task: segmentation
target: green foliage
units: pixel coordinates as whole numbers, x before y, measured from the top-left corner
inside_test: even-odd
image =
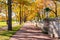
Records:
[[[45,8],[46,13],[47,12],[51,10],[47,7],[48,8]]]
[[[38,15],[38,13],[36,13],[36,18]]]

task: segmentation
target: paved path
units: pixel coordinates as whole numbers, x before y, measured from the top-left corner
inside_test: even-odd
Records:
[[[32,24],[33,23],[25,23],[23,27],[18,31],[17,30],[16,34],[11,37],[10,40],[53,40],[50,38],[49,37],[47,34],[43,34],[40,29],[36,29],[33,24],[32,26]]]

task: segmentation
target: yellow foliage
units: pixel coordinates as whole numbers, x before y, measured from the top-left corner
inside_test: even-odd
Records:
[[[49,17],[53,17],[51,18],[55,17],[55,14],[52,12],[50,12],[49,15]]]
[[[58,8],[57,9],[58,16],[60,16],[60,7]]]
[[[35,13],[32,13],[31,15],[27,17],[27,20],[30,20],[34,19],[35,15]]]

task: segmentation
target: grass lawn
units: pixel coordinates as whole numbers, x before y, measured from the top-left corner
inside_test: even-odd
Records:
[[[12,28],[14,29],[11,31],[0,31],[0,40],[9,40],[12,35],[18,30],[21,28],[22,24],[21,26],[19,25],[16,26]]]
[[[0,22],[0,28],[3,27],[7,26],[6,22]]]
[[[6,27],[7,26],[6,22],[0,22],[0,29],[2,27]],[[14,21],[12,21],[12,24],[17,23]]]
[[[16,21],[12,21],[12,24],[16,23]]]

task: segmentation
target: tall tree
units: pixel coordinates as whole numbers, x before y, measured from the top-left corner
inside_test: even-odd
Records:
[[[22,16],[23,12],[22,11],[22,6],[23,8],[25,4],[26,6],[31,4],[29,2],[28,0],[14,0],[17,1],[20,5],[20,14],[19,12],[20,18],[20,25],[22,21]],[[26,18],[27,17],[23,18],[26,19]]]
[[[11,1],[13,0],[8,0],[8,21],[7,19],[8,23],[8,30],[12,30],[12,10],[11,6],[12,8]]]

